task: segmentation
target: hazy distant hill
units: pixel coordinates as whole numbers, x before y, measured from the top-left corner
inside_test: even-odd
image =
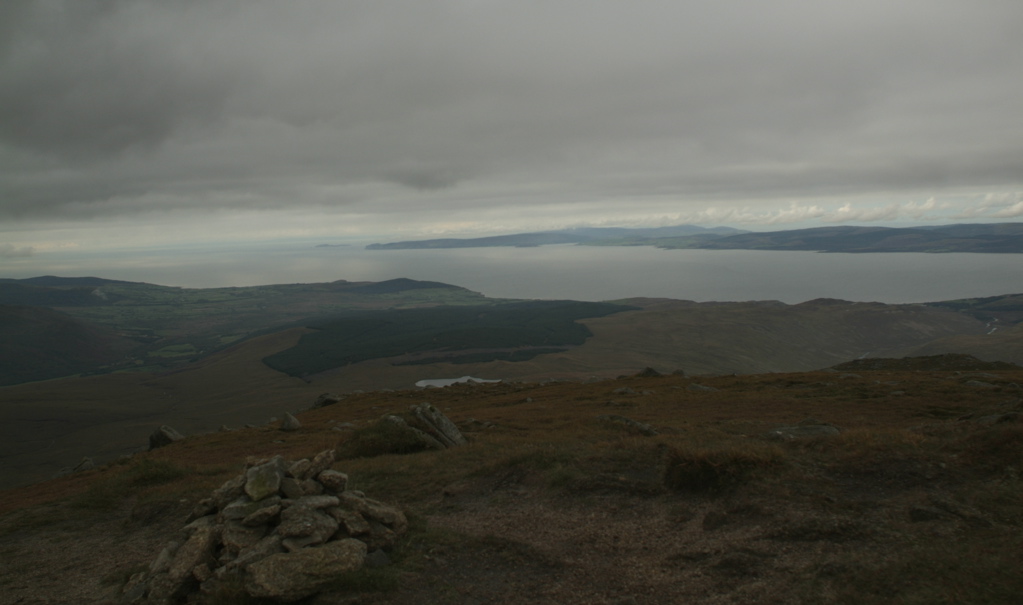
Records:
[[[946,252],[999,253],[1023,253],[1023,222],[1005,224],[963,225],[905,228],[839,226],[782,231],[740,234],[695,242],[690,239],[662,238],[651,244],[664,248],[735,249],[758,250],[793,250],[854,253],[909,252],[941,253]]]
[[[716,249],[777,250],[864,253],[926,252],[1023,253],[1023,223],[1003,223],[999,224],[976,224],[905,228],[841,226],[754,233],[723,227],[706,229],[689,225],[647,229],[601,228],[517,234],[479,238],[422,240],[368,245],[367,250],[516,246],[520,247],[572,243],[584,245],[617,246],[652,246],[671,249]]]
[[[370,244],[366,248],[371,250],[402,249],[469,248],[473,247],[531,247],[555,244],[570,244],[616,242],[622,242],[626,240],[688,236],[717,237],[740,233],[744,231],[727,227],[707,228],[690,225],[651,228],[582,228],[544,232],[537,232],[475,238],[452,238]]]

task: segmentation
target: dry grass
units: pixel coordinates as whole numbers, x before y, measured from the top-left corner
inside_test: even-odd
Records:
[[[196,436],[117,464],[0,494],[0,538],[5,556],[32,558],[21,541],[60,530],[75,544],[88,545],[90,520],[106,519],[138,524],[169,522],[183,500],[193,501],[241,470],[249,456],[309,457],[328,447],[354,453],[374,436],[374,456],[340,460],[334,467],[349,474],[352,488],[404,506],[416,527],[386,573],[351,578],[346,591],[373,591],[372,603],[458,603],[473,600],[604,603],[634,595],[638,602],[976,603],[1009,603],[1023,590],[1018,546],[1023,543],[1023,423],[989,424],[956,418],[1007,411],[1008,391],[970,387],[954,372],[876,371],[850,377],[830,372],[729,377],[632,377],[603,383],[505,384],[351,395],[339,404],[298,414],[304,428],[289,434],[272,426]],[[384,414],[400,413],[427,399],[465,429],[471,443],[460,449],[389,454],[373,424]],[[768,430],[811,418],[840,427],[838,436],[777,443],[761,438]],[[652,425],[660,434],[646,438],[596,420],[611,413]],[[1023,383],[1023,371],[995,371],[998,384]],[[355,423],[357,431],[332,430],[341,422]],[[717,391],[689,390],[694,381]]]
[[[674,447],[668,452],[664,473],[664,485],[670,489],[680,491],[701,492],[718,491],[732,487],[750,479],[752,475],[779,467],[785,463],[786,454],[779,446],[748,441],[741,442],[706,444],[690,444]]]

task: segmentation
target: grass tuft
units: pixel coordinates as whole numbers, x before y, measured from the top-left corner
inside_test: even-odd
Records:
[[[192,471],[164,460],[145,458],[133,464],[123,471],[111,477],[93,482],[88,489],[73,498],[71,502],[73,507],[92,510],[111,510],[117,507],[125,498],[135,495],[152,487],[171,483],[189,475]]]
[[[369,426],[357,429],[337,449],[340,458],[367,458],[391,454],[409,454],[419,452],[427,449],[427,445],[412,432],[392,422],[384,420],[379,420]]]
[[[785,460],[785,452],[777,445],[750,442],[713,445],[679,445],[668,450],[663,480],[665,487],[678,491],[691,491],[695,492],[714,491],[730,487],[744,482],[755,472],[780,466]]]

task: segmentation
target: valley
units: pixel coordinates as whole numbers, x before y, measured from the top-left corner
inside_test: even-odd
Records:
[[[1014,295],[928,304],[892,305],[823,299],[792,305],[775,301],[698,303],[689,301],[638,298],[599,303],[489,299],[456,286],[409,280],[356,284],[345,282],[202,290],[100,281],[94,283],[20,284],[8,289],[8,302],[59,301],[63,307],[11,307],[52,314],[60,320],[28,330],[16,322],[6,324],[7,375],[25,359],[36,372],[50,368],[53,378],[0,386],[0,440],[5,468],[0,486],[7,487],[47,478],[87,457],[104,462],[145,449],[148,434],[165,423],[188,435],[218,430],[221,426],[263,425],[272,418],[307,408],[319,394],[411,388],[420,380],[473,376],[516,383],[604,380],[650,368],[665,374],[738,375],[817,370],[860,358],[968,353],[984,360],[1023,363],[1023,296]],[[119,358],[75,375],[65,376],[68,350],[92,351],[115,334],[129,334],[132,329],[149,331],[150,339],[122,336]],[[68,317],[91,328],[84,342],[66,339]],[[48,329],[58,340],[39,339]],[[29,356],[32,350],[45,350],[49,356]]]

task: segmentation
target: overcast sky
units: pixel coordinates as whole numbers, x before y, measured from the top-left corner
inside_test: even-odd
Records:
[[[0,16],[0,256],[13,257],[63,247],[269,237],[375,237],[389,239],[517,231],[580,225],[722,224],[755,230],[834,224],[880,224],[1023,221],[1023,2],[1016,0],[707,1],[513,0],[1,0]]]

